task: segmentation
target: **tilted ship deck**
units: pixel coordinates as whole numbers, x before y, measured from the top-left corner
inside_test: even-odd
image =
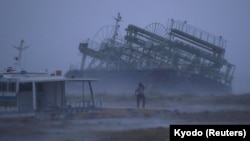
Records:
[[[79,51],[83,54],[81,68],[80,70],[71,70],[65,74],[68,77],[94,77],[100,79],[97,92],[118,93],[131,93],[138,82],[144,83],[150,92],[157,92],[171,94],[182,93],[207,93],[211,94],[222,93],[231,93],[233,76],[236,67],[225,59],[225,53],[226,41],[222,37],[211,34],[193,26],[185,22],[174,20],[169,20],[169,24],[165,26],[159,23],[153,23],[143,28],[133,25],[127,25],[125,37],[121,36],[119,30],[121,17],[119,13],[116,19],[116,24],[113,26],[106,26],[99,30],[91,41],[84,42],[79,44]]]

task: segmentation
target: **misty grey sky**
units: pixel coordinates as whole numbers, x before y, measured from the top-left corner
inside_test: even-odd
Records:
[[[80,67],[81,57],[78,50],[78,44],[88,38],[92,38],[97,31],[104,26],[114,24],[113,17],[120,11],[122,18],[121,31],[124,31],[128,24],[132,24],[143,27],[155,22],[159,22],[166,26],[168,20],[172,18],[177,20],[186,21],[190,24],[213,34],[223,36],[227,41],[226,57],[228,61],[236,65],[236,69],[233,84],[233,89],[235,93],[239,93],[250,92],[250,54],[249,56],[250,48],[250,1],[248,0],[0,0],[0,69],[3,69],[14,64],[14,57],[17,56],[17,52],[11,45],[18,46],[21,39],[25,39],[25,45],[31,47],[23,52],[24,68],[28,71],[44,71],[45,69],[52,71],[60,69],[65,73],[69,68],[71,64]]]

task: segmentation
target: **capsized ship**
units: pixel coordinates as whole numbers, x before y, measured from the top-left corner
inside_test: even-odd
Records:
[[[120,32],[120,25],[121,17],[119,13],[115,20],[115,25],[102,27],[96,34],[93,39],[79,44],[79,49],[82,54],[82,62],[80,70],[69,70],[65,75],[68,77],[93,77],[99,79],[97,92],[114,93],[133,93],[134,89],[138,82],[144,83],[147,87],[147,91],[152,93],[179,94],[189,93],[202,94],[219,94],[232,92],[232,86],[233,76],[235,69],[235,65],[228,62],[225,56],[227,41],[220,36],[214,35],[191,25],[186,22],[171,19],[166,26],[159,23],[154,23],[150,24],[144,28],[139,27],[131,24],[125,29],[126,35],[122,36]]]

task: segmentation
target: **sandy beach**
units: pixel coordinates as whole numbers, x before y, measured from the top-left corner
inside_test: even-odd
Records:
[[[174,124],[241,124],[245,125],[250,123],[250,94],[216,96],[210,95],[206,96],[186,95],[173,96],[161,95],[146,95],[147,104],[145,109],[137,109],[135,106],[135,100],[133,96],[129,95],[97,95],[96,99],[102,101],[102,106],[96,112],[99,114],[92,114],[96,111],[91,111],[75,113],[69,118],[61,117],[62,118],[44,119],[30,118],[26,117],[20,118],[0,118],[0,141],[53,141],[57,140],[66,141],[126,141],[169,141],[169,125]]]

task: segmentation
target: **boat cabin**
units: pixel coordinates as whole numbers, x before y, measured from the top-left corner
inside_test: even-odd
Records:
[[[88,82],[91,94],[91,102],[92,106],[95,106],[95,102],[91,82],[96,80],[94,79],[68,79],[64,77],[60,76],[52,76],[45,73],[28,73],[24,74],[16,73],[7,73],[5,74],[0,74],[0,107],[11,107],[15,109],[15,111],[21,112],[25,112],[38,111],[51,107],[65,108],[67,101],[65,91],[66,93],[66,83],[70,81],[75,81],[85,83],[83,82]]]

